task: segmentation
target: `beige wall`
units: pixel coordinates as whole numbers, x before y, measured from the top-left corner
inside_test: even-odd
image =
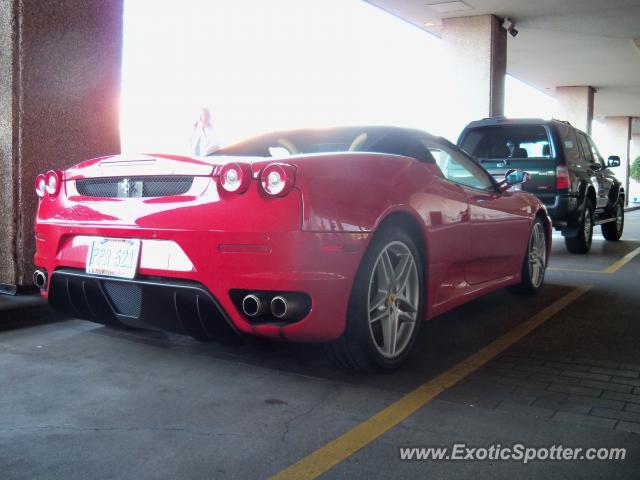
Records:
[[[630,149],[630,159],[632,163],[635,158],[640,157],[640,134],[632,134]],[[640,183],[630,178],[629,195],[629,201],[633,203],[634,199],[640,202]]]
[[[557,118],[568,121],[574,126],[590,134],[593,118],[593,111],[595,90],[589,86],[562,86],[556,88],[556,98],[558,102],[558,109]]]
[[[631,158],[632,160],[636,158],[640,157],[640,134],[632,134],[631,145],[630,150],[631,154]]]
[[[626,193],[630,190],[629,178],[630,158],[631,117],[614,116],[616,117],[605,117],[604,122],[606,133],[606,138],[601,146],[600,144],[601,154],[606,158],[611,155],[616,155],[620,157],[621,161],[620,167],[612,168],[612,170],[624,186]]]

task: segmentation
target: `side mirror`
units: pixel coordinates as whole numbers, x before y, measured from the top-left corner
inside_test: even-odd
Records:
[[[511,169],[506,172],[504,181],[501,184],[501,190],[505,191],[512,187],[512,186],[519,185],[528,181],[530,176],[529,173],[522,170],[515,169]]]
[[[608,157],[608,161],[607,163],[608,167],[616,167],[620,166],[621,162],[620,157],[618,156],[610,156]]]
[[[517,170],[513,168],[507,171],[504,175],[504,180],[500,184],[500,189],[504,192],[508,190],[515,185],[519,185],[529,181],[529,174],[523,170]]]

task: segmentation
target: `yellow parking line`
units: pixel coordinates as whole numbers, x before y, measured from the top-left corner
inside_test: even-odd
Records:
[[[385,433],[403,421],[446,389],[459,382],[502,352],[507,349],[587,292],[592,286],[579,286],[510,331],[451,368],[425,383],[339,437],[273,476],[270,480],[313,479],[321,475]]]
[[[582,269],[560,268],[556,268],[550,267],[546,269],[548,270],[547,271],[569,272],[588,273],[592,273],[599,274],[606,273],[602,270],[592,270]]]
[[[640,253],[640,247],[639,247],[627,254],[619,260],[603,271],[603,273],[607,273],[611,274],[616,272],[620,269]]]
[[[619,270],[639,254],[640,254],[640,246],[624,256],[620,259],[608,267],[602,270],[579,269],[565,268],[557,268],[551,267],[547,268],[548,271],[567,272],[589,273],[600,274],[611,274],[615,273]]]

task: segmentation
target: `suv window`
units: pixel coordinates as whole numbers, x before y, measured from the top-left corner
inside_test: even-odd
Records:
[[[580,149],[579,148],[575,130],[571,127],[563,124],[564,125],[558,125],[558,132],[561,139],[562,145],[567,163],[575,164],[580,163],[581,159]]]
[[[548,134],[544,126],[540,125],[500,125],[474,128],[467,133],[460,146],[464,150],[476,158],[481,159],[512,158],[516,159],[531,158],[550,158],[552,153]]]
[[[587,138],[585,134],[581,132],[577,132],[577,134],[581,149],[585,159],[589,164],[597,163],[593,156],[592,151]]]
[[[495,188],[489,173],[472,160],[467,157],[462,153],[446,145],[426,140],[425,143],[431,155],[445,178],[458,184],[475,189],[487,191],[493,191]]]
[[[600,164],[600,166],[604,168],[605,164],[603,159],[593,141],[589,136],[588,140],[591,151],[596,163]]]

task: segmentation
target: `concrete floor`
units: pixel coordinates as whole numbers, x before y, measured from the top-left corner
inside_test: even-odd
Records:
[[[188,338],[153,332],[117,330],[81,321],[56,317],[31,299],[19,310],[9,310],[9,300],[0,300],[0,479],[268,478],[333,440],[422,384],[509,331],[572,290],[574,285],[591,284],[593,288],[495,360],[423,406],[414,414],[324,474],[321,478],[468,478],[638,478],[640,463],[640,255],[612,274],[600,273],[640,245],[640,212],[629,213],[623,242],[609,243],[596,236],[592,253],[586,257],[566,254],[561,238],[554,238],[554,254],[544,290],[537,297],[523,297],[501,290],[422,325],[416,353],[406,368],[391,375],[360,375],[335,369],[326,360],[320,346],[264,344],[229,347],[199,343]],[[511,462],[400,462],[399,446],[446,446],[460,441],[473,445],[525,443],[531,446],[627,447],[627,459],[622,462],[538,462],[527,465]]]

